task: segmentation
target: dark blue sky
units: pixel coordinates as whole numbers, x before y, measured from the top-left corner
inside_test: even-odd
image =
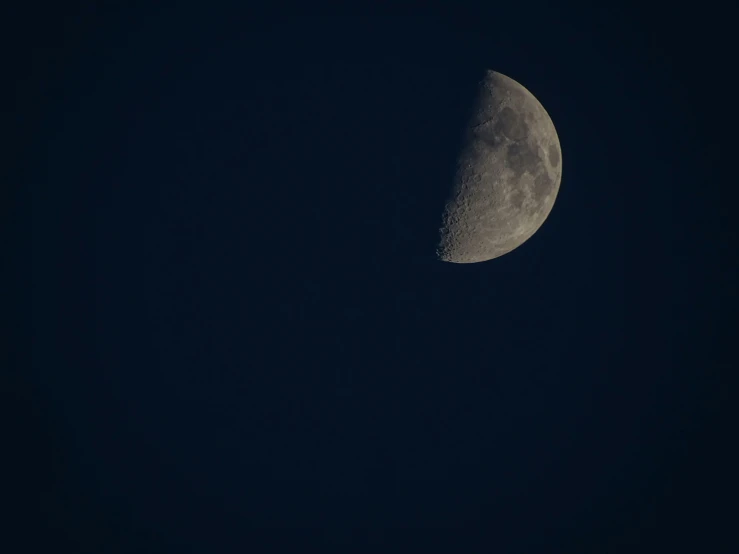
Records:
[[[27,483],[29,536],[57,552],[602,552],[721,551],[726,546],[723,485],[730,320],[736,270],[728,215],[730,175],[722,166],[724,115],[707,116],[721,100],[722,39],[718,20],[632,8],[541,8],[533,5],[517,9],[493,7],[425,17],[257,17],[240,9],[64,10],[17,20],[29,30],[16,43],[29,55],[14,64],[18,175],[31,191],[32,368],[14,380],[22,440],[31,462],[19,466],[18,481]],[[563,181],[553,212],[532,239],[508,255],[480,265],[441,264],[433,259],[436,231],[477,82],[487,68],[499,71],[526,85],[548,110],[558,131],[563,152]]]

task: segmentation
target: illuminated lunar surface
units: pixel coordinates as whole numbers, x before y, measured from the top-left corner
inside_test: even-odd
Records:
[[[437,254],[440,260],[455,263],[472,263],[490,260],[506,254],[526,242],[541,226],[551,211],[559,189],[562,172],[562,156],[558,137],[551,119],[539,101],[519,83],[497,72],[488,71],[481,83],[476,105],[468,126],[464,147],[459,157],[453,191],[445,207]]]

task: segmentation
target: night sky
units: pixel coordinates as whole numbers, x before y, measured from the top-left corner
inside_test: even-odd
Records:
[[[345,16],[278,17],[208,2],[171,8],[68,8],[61,2],[12,17],[11,110],[11,197],[32,217],[16,244],[29,268],[12,274],[32,290],[23,318],[32,333],[30,369],[12,374],[11,393],[17,506],[23,543],[3,552],[146,553],[316,552],[525,553],[729,552],[730,533],[728,385],[736,299],[735,235],[729,227],[736,152],[726,151],[732,93],[725,13],[650,13],[644,3],[603,8],[494,5],[411,17]],[[553,210],[539,231],[519,249],[487,263],[457,265],[433,259],[440,221],[478,82],[488,68],[510,76],[535,94],[554,121],[562,147],[563,179]]]

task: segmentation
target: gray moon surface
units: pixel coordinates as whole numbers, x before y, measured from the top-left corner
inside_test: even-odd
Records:
[[[497,72],[487,71],[481,82],[477,100],[465,134],[464,145],[457,161],[457,168],[452,193],[444,209],[437,253],[439,260],[455,263],[475,263],[493,259],[510,252],[524,243],[540,228],[551,211],[559,190],[562,172],[562,158],[559,139],[550,116],[536,98],[518,82]]]

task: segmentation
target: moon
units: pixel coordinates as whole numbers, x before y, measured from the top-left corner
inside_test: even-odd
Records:
[[[444,210],[436,256],[442,261],[454,263],[473,263],[487,261],[501,256],[521,246],[539,229],[551,211],[559,190],[562,172],[562,158],[559,139],[550,116],[536,98],[518,82],[495,71],[487,71],[481,81],[475,106],[464,136],[464,146],[458,158],[453,190]]]

